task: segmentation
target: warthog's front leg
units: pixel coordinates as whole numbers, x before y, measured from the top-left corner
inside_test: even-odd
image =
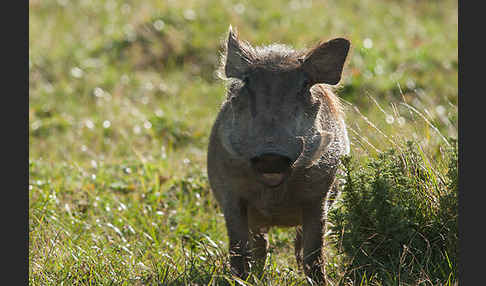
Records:
[[[264,218],[260,215],[256,209],[250,207],[248,210],[248,220],[250,232],[249,244],[250,246],[250,251],[252,259],[252,269],[251,269],[254,274],[261,275],[263,271],[265,264],[267,254],[268,246],[268,235],[269,227],[265,224],[267,223]]]
[[[316,202],[304,206],[303,211],[303,266],[305,274],[319,284],[325,284],[324,275],[324,269],[322,257],[323,239],[323,227],[324,221],[322,215],[322,202]]]
[[[241,278],[246,279],[248,275],[249,267],[249,234],[247,212],[246,204],[240,200],[234,200],[227,204],[223,211],[226,223],[226,226],[229,239],[229,247],[230,263],[233,274]]]
[[[303,237],[302,230],[302,226],[297,226],[295,230],[296,230],[296,234],[294,242],[294,251],[296,259],[297,264],[299,269],[302,270],[303,266],[303,240],[302,235]]]
[[[250,249],[252,260],[253,265],[252,266],[252,272],[261,275],[264,269],[267,254],[268,246],[268,229],[264,228],[256,228],[250,230]]]

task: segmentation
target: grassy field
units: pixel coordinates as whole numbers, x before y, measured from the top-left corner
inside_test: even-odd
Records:
[[[291,229],[272,229],[270,233],[270,253],[266,275],[247,282],[232,280],[228,269],[226,230],[221,212],[210,192],[206,171],[206,152],[210,128],[224,98],[225,85],[215,75],[222,41],[230,24],[237,28],[241,37],[257,45],[279,42],[302,48],[333,37],[345,36],[353,43],[338,92],[344,103],[353,159],[364,164],[391,147],[403,152],[407,141],[416,142],[429,172],[431,182],[448,172],[445,150],[457,136],[458,67],[457,42],[457,1],[318,1],[306,0],[210,1],[175,1],[62,0],[52,1],[29,0],[29,285],[241,285],[305,285],[306,279],[298,270],[293,254],[292,240],[295,232]],[[396,278],[383,281],[369,278],[353,281],[334,259],[330,258],[329,273],[331,285],[345,284],[384,285],[423,285],[454,284],[456,277],[438,281],[426,276],[409,283]]]

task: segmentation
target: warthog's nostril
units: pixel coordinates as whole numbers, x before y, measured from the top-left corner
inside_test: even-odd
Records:
[[[291,169],[290,168],[292,161],[288,157],[275,154],[268,153],[257,156],[250,159],[251,164],[256,173],[258,180],[265,185],[271,187],[276,187],[283,183],[287,177],[289,177]]]
[[[273,154],[265,154],[255,157],[250,160],[252,165],[254,169],[260,173],[279,173],[286,172],[291,165],[291,161],[289,157]]]
[[[256,171],[259,181],[268,186],[275,187],[279,185],[284,182],[286,178],[290,175],[290,171],[291,161],[289,157],[273,154],[265,154],[255,157],[250,160],[253,168]]]

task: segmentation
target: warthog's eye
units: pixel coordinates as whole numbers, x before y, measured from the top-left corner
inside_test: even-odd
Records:
[[[250,81],[249,76],[247,76],[243,78],[244,86],[243,86],[250,94],[254,94],[254,93],[250,86]]]
[[[310,80],[306,78],[305,78],[301,86],[301,88],[299,92],[299,95],[304,95],[309,91],[312,84]]]
[[[256,102],[255,93],[250,86],[250,83],[249,76],[245,76],[243,79],[244,84],[243,87],[246,91],[248,95],[248,99],[250,108],[250,110],[252,117],[255,117],[257,113]]]
[[[249,84],[249,80],[250,82],[249,76],[245,76],[242,80],[244,84],[244,85],[246,88]]]

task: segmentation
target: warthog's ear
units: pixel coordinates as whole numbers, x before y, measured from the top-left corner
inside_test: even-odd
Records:
[[[238,38],[237,32],[234,32],[230,24],[229,30],[228,37],[226,41],[226,50],[224,66],[224,70],[226,77],[232,77],[236,78],[243,79],[249,67],[252,63],[252,55],[253,49],[248,43],[240,41]]]
[[[326,42],[322,42],[316,47],[307,53],[303,60],[302,67],[307,75],[314,84],[319,83],[324,83],[333,85],[338,83],[341,78],[341,74],[350,45],[349,41],[343,38],[337,38]]]

